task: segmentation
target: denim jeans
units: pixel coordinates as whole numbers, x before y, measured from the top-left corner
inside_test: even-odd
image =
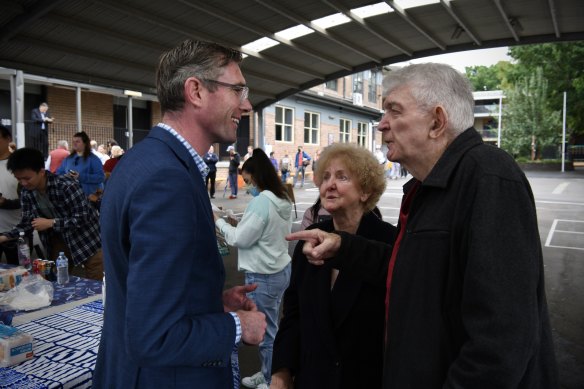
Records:
[[[237,196],[238,192],[238,176],[237,172],[233,173],[229,172],[228,175],[229,184],[231,189],[231,193],[233,196]]]
[[[300,174],[302,176],[301,185],[302,186],[304,185],[305,179],[305,171],[306,167],[304,166],[299,166],[297,169],[293,182],[293,186],[295,186],[298,180]]]
[[[247,295],[254,301],[259,311],[265,314],[267,325],[266,331],[264,339],[259,346],[259,353],[261,364],[261,370],[267,383],[271,383],[271,372],[273,345],[278,328],[280,307],[283,295],[289,283],[291,272],[291,264],[289,263],[284,269],[279,272],[272,274],[264,274],[245,272],[245,283],[248,284],[256,283],[258,285],[256,290]]]

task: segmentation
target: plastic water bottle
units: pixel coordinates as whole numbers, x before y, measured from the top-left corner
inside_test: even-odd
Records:
[[[29,246],[26,241],[24,232],[22,230],[19,234],[18,243],[18,253],[19,265],[23,267],[28,270],[31,270],[31,265],[30,250]]]
[[[57,283],[61,285],[67,284],[69,281],[68,263],[68,259],[65,255],[64,252],[60,252],[58,257],[56,261],[57,273]]]

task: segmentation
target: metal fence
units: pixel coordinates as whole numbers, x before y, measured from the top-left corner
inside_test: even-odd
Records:
[[[91,139],[97,141],[98,144],[105,144],[108,140],[113,139],[126,151],[129,147],[128,128],[122,128],[108,127],[89,125],[83,125],[81,130],[86,132]],[[58,140],[66,140],[70,143],[74,134],[78,132],[78,128],[76,124],[64,124],[61,123],[48,125],[48,149],[51,150],[57,147]],[[41,149],[42,145],[39,136],[40,127],[32,121],[25,121],[25,146]],[[148,129],[133,129],[133,144],[136,144],[147,136],[150,130]]]
[[[572,145],[567,147],[567,154],[569,157],[569,159],[575,162],[584,162],[584,145]]]

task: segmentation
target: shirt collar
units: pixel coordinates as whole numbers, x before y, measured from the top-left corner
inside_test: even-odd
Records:
[[[209,169],[207,165],[204,161],[186,139],[170,126],[164,123],[158,123],[157,126],[167,131],[173,135],[187,150],[192,157],[195,163],[201,174],[204,181],[209,172]]]

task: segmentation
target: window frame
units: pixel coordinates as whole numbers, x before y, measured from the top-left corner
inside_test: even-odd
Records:
[[[274,140],[279,142],[294,143],[294,108],[284,106],[280,105],[276,105],[274,113]],[[286,114],[287,110],[291,112],[291,123],[286,123]],[[282,110],[282,116],[283,122],[278,122],[278,109]],[[290,139],[286,139],[286,129],[288,128],[290,132]],[[278,137],[278,126],[282,127],[280,136],[280,140]]]
[[[366,147],[367,143],[368,123],[364,122],[357,122],[357,144],[362,147]]]
[[[339,127],[339,142],[342,143],[350,143],[351,141],[351,128],[352,122],[350,119],[340,118]],[[345,125],[342,124],[344,123]]]
[[[303,127],[304,131],[303,134],[303,138],[304,144],[316,145],[320,145],[320,126],[321,122],[320,117],[320,113],[311,111],[304,111],[304,122]],[[313,122],[311,121],[315,117],[317,120],[317,127],[312,127]],[[311,120],[310,119],[309,127],[306,126],[307,115],[309,115]],[[315,142],[312,142],[312,136],[315,136]],[[307,141],[307,130],[308,132],[308,141]]]

